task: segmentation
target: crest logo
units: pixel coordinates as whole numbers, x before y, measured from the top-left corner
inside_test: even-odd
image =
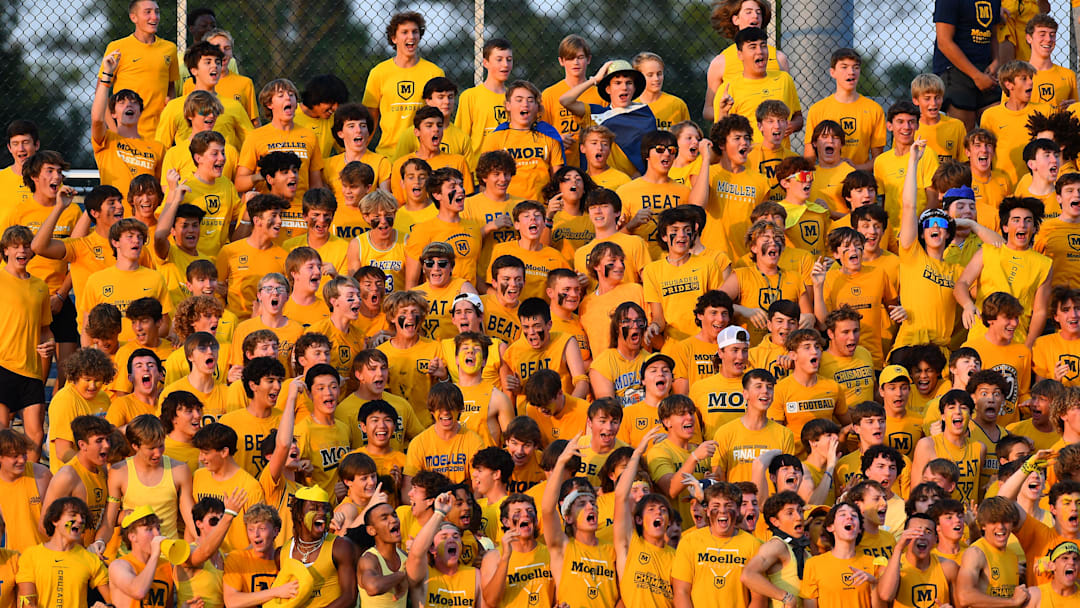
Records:
[[[989,27],[993,19],[993,14],[991,2],[984,0],[979,0],[975,2],[975,12],[976,20],[982,28]]]
[[[726,583],[726,578],[723,576],[714,576],[713,584],[716,589],[723,589]]]
[[[765,310],[775,301],[781,298],[781,292],[778,286],[775,288],[771,287],[766,287],[759,290],[759,307]]]
[[[816,220],[803,220],[798,223],[801,237],[803,241],[811,245],[816,245],[820,237],[820,223]]]
[[[1080,377],[1080,355],[1064,354],[1059,356],[1059,362],[1065,363],[1070,370],[1065,374],[1064,379],[1068,381],[1073,381]]]
[[[1068,243],[1071,248],[1076,251],[1080,251],[1080,234],[1068,234]]]
[[[415,92],[415,85],[413,81],[399,81],[397,85],[397,93],[402,99],[407,100],[413,96]]]
[[[641,565],[646,565],[650,562],[651,558],[649,554],[643,552],[639,553],[638,560]]]
[[[840,124],[842,129],[846,136],[851,136],[855,134],[857,123],[855,117],[842,117],[840,120]]]
[[[351,347],[344,344],[338,345],[338,355],[340,362],[345,363],[351,361]]]
[[[464,257],[468,256],[470,249],[470,245],[467,239],[461,239],[454,242],[454,247],[455,251],[459,256]]]
[[[114,294],[114,289],[112,285],[107,285],[103,287],[103,295],[106,297],[110,297]]]
[[[239,264],[245,267],[248,263],[248,257],[246,254],[244,255],[239,256]]]
[[[507,122],[507,113],[505,107],[500,105],[493,108],[494,112],[494,116],[497,122],[501,123],[503,122]]]
[[[1043,102],[1047,102],[1051,101],[1054,97],[1055,89],[1053,83],[1044,83],[1039,85],[1038,90],[1040,98]]]
[[[634,420],[636,430],[645,430],[648,425],[648,418],[638,418]],[[646,554],[640,554],[644,556]]]
[[[937,587],[933,584],[919,584],[912,587],[912,605],[918,608],[929,608],[937,603]]]
[[[599,589],[595,587],[589,587],[587,594],[588,598],[594,600],[598,597],[599,593]]]
[[[219,195],[208,195],[204,198],[206,206],[207,213],[212,215],[216,214],[220,211],[221,207],[221,203]]]

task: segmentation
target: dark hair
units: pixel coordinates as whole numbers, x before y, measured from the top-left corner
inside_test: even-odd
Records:
[[[458,169],[451,167],[442,167],[431,172],[425,183],[425,188],[434,205],[438,209],[441,204],[434,194],[441,194],[443,184],[455,179],[464,184],[464,179],[462,174]]]
[[[125,312],[125,317],[131,320],[152,319],[155,323],[163,319],[163,311],[161,303],[157,299],[150,297],[143,297],[135,300],[129,304]]]
[[[302,160],[295,152],[278,150],[271,152],[258,159],[257,163],[259,172],[264,178],[274,177],[279,172],[286,171],[293,169],[298,171],[302,166]],[[248,204],[249,216],[251,202]]]
[[[174,419],[179,409],[192,410],[203,410],[203,403],[192,393],[188,391],[179,390],[168,394],[161,402],[161,411],[159,418],[162,426],[167,434],[171,433],[174,429]]]
[[[393,40],[399,27],[405,23],[413,23],[417,26],[421,38],[424,34],[426,29],[426,22],[424,18],[420,13],[413,11],[405,11],[394,14],[387,26],[386,31],[387,39],[391,47],[396,47]]]
[[[39,143],[40,140],[38,128],[34,122],[22,119],[16,119],[8,124],[6,132],[6,141],[9,142],[14,137],[22,135],[28,135],[34,143]]]
[[[315,76],[305,84],[305,88],[301,94],[301,102],[306,107],[311,108],[322,103],[342,104],[348,101],[349,93],[346,83],[336,76],[331,74],[324,74]]]
[[[736,49],[741,51],[745,43],[750,42],[767,41],[768,39],[766,32],[762,29],[758,27],[749,27],[741,30],[735,35],[734,40],[736,47]]]
[[[83,526],[87,528],[93,526],[92,517],[88,506],[82,499],[73,496],[69,496],[58,499],[49,505],[42,517],[42,523],[47,536],[51,537],[56,532],[56,525],[63,516],[65,512],[72,512],[77,515],[81,515],[83,519]]]
[[[920,116],[920,110],[915,104],[907,100],[902,100],[895,103],[889,107],[885,121],[891,123],[895,117],[902,114],[906,114],[915,116],[917,120]]]
[[[866,450],[861,457],[861,470],[864,474],[872,465],[875,460],[881,457],[887,458],[893,461],[896,467],[898,477],[903,470],[905,466],[904,458],[896,449],[883,444],[873,446]]]
[[[1026,209],[1032,214],[1034,223],[1034,229],[1037,232],[1045,216],[1045,209],[1042,201],[1033,197],[1022,197],[1010,196],[1003,199],[999,205],[998,210],[998,217],[1002,233],[1004,236],[1004,231],[1012,211],[1016,209]]]
[[[518,308],[517,315],[519,319],[532,318],[540,317],[543,323],[548,323],[552,321],[551,317],[550,306],[547,302],[540,298],[534,297],[530,297],[521,302]]]
[[[196,67],[204,56],[214,57],[220,61],[224,60],[224,53],[218,46],[204,40],[193,43],[184,54],[184,63],[190,72]]]
[[[273,357],[256,357],[247,362],[243,367],[241,379],[243,389],[249,399],[254,396],[254,392],[250,386],[251,382],[258,384],[265,377],[275,376],[284,379],[286,375],[285,368],[277,358]]]
[[[82,415],[74,418],[71,423],[71,427],[72,433],[76,446],[82,441],[88,441],[91,437],[100,436],[108,437],[111,433],[113,429],[113,425],[102,417],[90,415]]]
[[[438,76],[428,80],[423,87],[422,95],[422,99],[427,100],[432,98],[435,93],[452,92],[456,95],[459,90],[458,86],[451,80],[443,76]]]
[[[228,448],[229,456],[235,455],[238,438],[236,431],[230,427],[224,424],[215,422],[207,425],[198,430],[192,438],[191,445],[200,450],[211,450],[220,451]]]

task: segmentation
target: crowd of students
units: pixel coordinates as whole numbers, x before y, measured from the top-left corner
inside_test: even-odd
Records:
[[[258,87],[239,72],[231,38],[207,8],[187,14],[193,42],[183,55],[156,34],[160,13],[155,0],[131,0],[132,36],[109,43],[95,81],[91,136],[101,184],[82,194],[64,183],[65,158],[41,143],[31,116],[10,122],[5,136],[14,164],[2,170],[0,313],[0,606],[166,608],[473,606],[528,608],[762,606],[781,608],[1069,608],[1080,603],[1080,122],[1075,73],[1050,62],[1059,25],[1035,1],[1002,11],[996,2],[936,1],[935,71],[913,79],[910,96],[883,107],[858,92],[861,56],[840,48],[830,58],[837,92],[803,110],[785,55],[767,42],[767,0],[723,0],[713,5],[713,27],[734,42],[708,66],[703,132],[682,100],[663,91],[665,62],[652,51],[606,62],[590,76],[590,45],[572,34],[556,48],[566,78],[545,89],[515,77],[512,45],[498,37],[483,44],[484,82],[465,91],[419,54],[426,20],[414,11],[396,13],[385,30],[394,55],[371,70],[358,103],[336,75],[315,76],[300,89],[283,77]],[[799,155],[788,140],[801,131],[807,145]]]

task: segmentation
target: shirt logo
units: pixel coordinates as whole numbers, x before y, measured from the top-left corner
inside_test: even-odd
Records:
[[[415,85],[413,81],[399,81],[397,84],[397,94],[404,100],[408,100],[415,94]]]
[[[856,130],[857,123],[855,117],[842,117],[840,120],[840,124],[842,129],[846,136],[853,136]]]
[[[507,121],[507,115],[506,111],[505,106],[500,105],[493,107],[494,115],[495,120],[500,123]]]
[[[816,245],[820,236],[820,226],[817,220],[803,220],[799,222],[800,235],[803,241],[811,245]]]
[[[1068,234],[1068,243],[1071,248],[1076,251],[1080,251],[1080,234]]]
[[[851,292],[853,296],[860,296],[861,294],[861,287],[857,286],[853,286],[852,288],[851,286]]]
[[[1064,363],[1068,366],[1069,370],[1063,378],[1068,381],[1073,381],[1080,377],[1080,356],[1069,354],[1064,354],[1059,356],[1059,362]]]
[[[912,605],[918,608],[929,608],[937,603],[937,587],[933,584],[925,583],[913,586],[911,590],[912,598]]]
[[[648,418],[638,418],[634,420],[635,424],[635,430],[645,430],[647,427],[649,422]]]
[[[764,310],[767,310],[772,303],[781,298],[781,293],[779,286],[775,288],[771,287],[760,288],[759,293],[759,307]]]
[[[644,552],[640,552],[638,556],[638,560],[641,565],[647,565],[650,561],[650,555]]]
[[[454,242],[454,246],[456,253],[460,256],[465,257],[469,255],[470,250],[470,246],[469,241],[465,239],[461,239]]]
[[[992,10],[992,6],[990,2],[985,0],[979,0],[975,2],[975,17],[980,26],[985,28],[990,26],[993,18]]]
[[[104,285],[102,292],[105,298],[106,297],[110,297],[114,294],[114,289],[112,285],[106,285],[105,287]]]
[[[248,264],[248,256],[245,254],[239,256],[239,264],[245,266]]]
[[[1053,83],[1043,83],[1038,86],[1038,92],[1040,97],[1042,101],[1047,102],[1051,101],[1054,97],[1055,91],[1055,87]]]
[[[221,208],[221,203],[219,195],[208,195],[204,198],[205,202],[207,213],[213,215],[218,213]]]

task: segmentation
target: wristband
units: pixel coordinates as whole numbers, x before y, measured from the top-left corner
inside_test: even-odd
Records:
[[[1021,467],[1021,470],[1026,474],[1030,474],[1037,471],[1045,466],[1045,461],[1040,460],[1034,455],[1028,458]]]
[[[446,517],[448,515],[448,511],[443,511],[438,509],[434,509],[434,512],[443,516],[444,517]]]
[[[581,375],[576,375],[572,377],[572,384],[576,384],[582,381],[588,381],[589,379],[588,374],[579,374]]]
[[[229,508],[225,508],[223,513],[230,515],[234,518],[238,516],[238,512],[230,509]]]
[[[114,76],[114,73],[111,73],[102,71],[101,73],[104,75],[109,76]]]
[[[115,497],[110,495],[107,499],[107,502],[114,503],[121,503],[122,499],[119,497]]]

